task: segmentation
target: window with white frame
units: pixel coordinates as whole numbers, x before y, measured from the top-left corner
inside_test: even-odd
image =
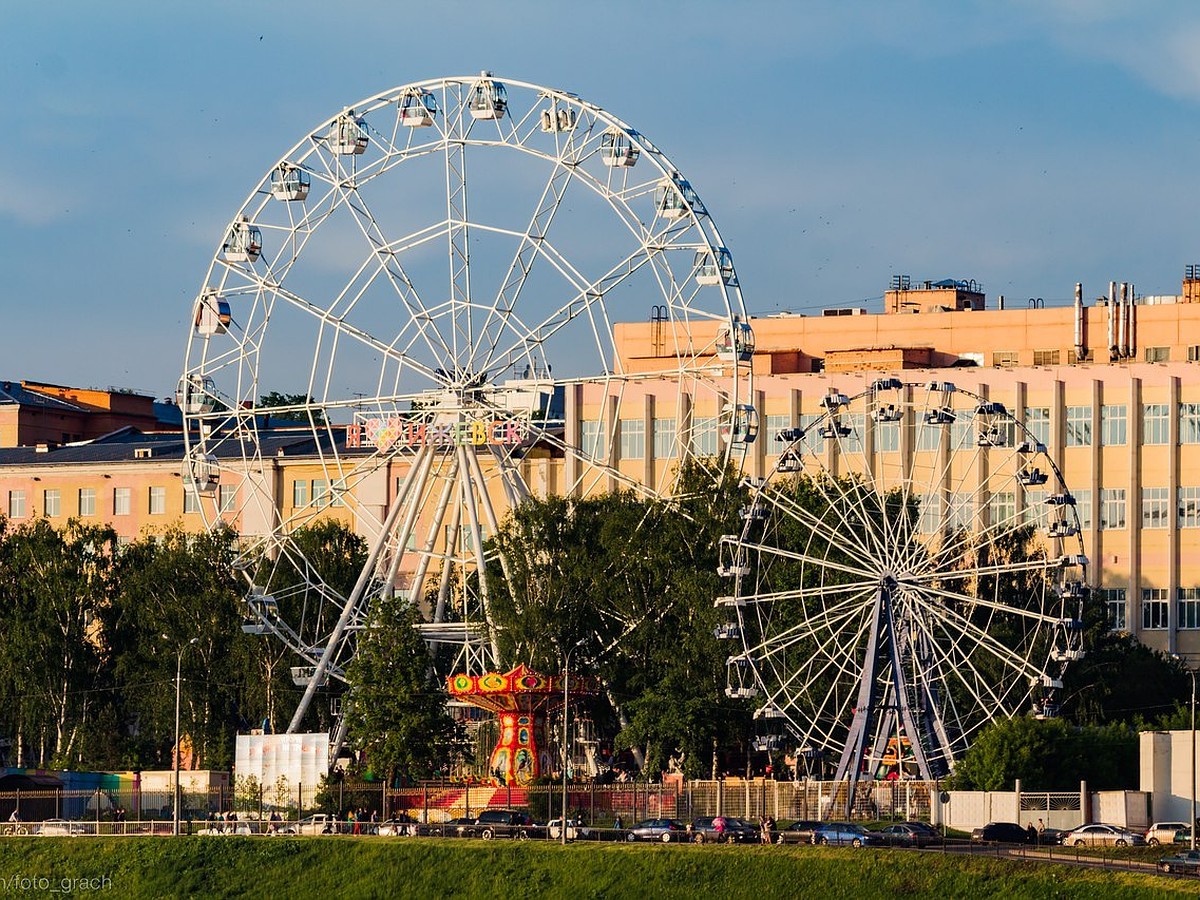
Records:
[[[193,484],[184,484],[183,509],[185,514],[197,514],[201,512],[200,499],[200,495]]]
[[[1200,487],[1179,487],[1178,492],[1178,528],[1193,528],[1200,527]]]
[[[1127,406],[1122,405],[1102,405],[1101,410],[1101,440],[1102,446],[1116,446],[1125,445],[1127,441]]]
[[[875,453],[897,453],[900,449],[900,422],[878,422],[875,426]]]
[[[328,482],[324,479],[313,479],[311,487],[312,504],[318,508],[322,507],[327,504],[328,490]]]
[[[791,428],[791,417],[787,415],[766,415],[765,420],[765,434],[768,441],[767,448],[767,454],[777,454],[782,447],[786,446],[783,441],[778,440],[778,436],[781,431]]]
[[[61,495],[59,489],[47,489],[43,491],[43,514],[48,517],[61,515]]]
[[[8,496],[8,518],[15,519],[25,518],[26,514],[26,498],[24,490],[11,490]]]
[[[1128,621],[1126,588],[1100,588],[1097,592],[1099,598],[1104,605],[1110,630],[1115,631],[1128,631]]]
[[[1065,442],[1066,446],[1090,446],[1092,442],[1092,406],[1070,406],[1066,408],[1066,425]]]
[[[1047,514],[1045,500],[1046,492],[1042,490],[1027,490],[1024,493],[1023,524],[1043,527],[1047,521]]]
[[[843,425],[849,429],[849,434],[840,438],[840,448],[843,453],[863,453],[865,428],[865,414],[861,413],[842,415],[840,419]]]
[[[1124,488],[1116,488],[1112,489],[1102,489],[1100,493],[1100,519],[1099,523],[1101,529],[1122,529],[1126,527],[1126,493]]]
[[[298,479],[293,482],[293,493],[292,504],[293,508],[302,508],[308,505],[309,491],[309,482],[305,479]]]
[[[1168,528],[1169,518],[1169,489],[1165,487],[1143,487],[1142,492],[1142,528],[1148,529]]]
[[[942,498],[939,494],[916,496],[918,511],[918,532],[924,534],[933,534],[941,530],[942,524]]]
[[[582,443],[581,452],[585,458],[597,461],[604,461],[607,455],[606,448],[604,420],[582,420],[581,425],[581,439]]]
[[[1181,444],[1191,444],[1200,443],[1200,403],[1179,403],[1179,410],[1180,427],[1179,438]]]
[[[1050,407],[1026,407],[1024,411],[1024,425],[1035,442],[1048,446],[1050,445]]]
[[[821,416],[817,415],[802,415],[800,425],[805,434],[799,448],[813,454],[819,454],[823,449],[824,441],[819,432],[819,428],[814,426]]]
[[[955,421],[950,425],[950,444],[951,450],[956,450],[973,447],[975,443],[975,421],[970,412],[963,410],[955,410]]]
[[[1142,588],[1142,629],[1147,630],[1167,629],[1169,622],[1169,598],[1167,589],[1159,588]]]
[[[974,495],[966,492],[955,492],[949,495],[949,506],[947,520],[947,526],[951,531],[972,530],[974,523]]]
[[[1169,439],[1169,407],[1165,404],[1150,404],[1144,406],[1142,412],[1143,421],[1142,436],[1142,445],[1156,445],[1167,444]]]
[[[698,456],[717,456],[719,451],[718,421],[716,417],[697,417],[693,419],[692,438],[692,452]]]
[[[653,446],[655,459],[667,459],[674,458],[677,453],[677,420],[672,417],[669,418],[655,418],[652,423],[653,431]]]
[[[1200,628],[1200,588],[1192,587],[1185,588],[1180,587],[1177,596],[1177,628],[1182,629],[1195,629]]]
[[[223,513],[233,511],[236,506],[237,490],[235,485],[221,484],[218,489],[219,511]]]
[[[1092,527],[1092,495],[1090,489],[1085,489],[1072,492],[1076,502],[1075,507],[1080,529],[1088,529]]]
[[[619,451],[621,459],[645,459],[645,420],[641,418],[619,419]]]
[[[916,441],[916,451],[936,451],[940,449],[945,426],[927,423],[922,420],[916,423],[917,434]]]
[[[129,515],[131,512],[131,501],[132,489],[129,487],[117,487],[113,489],[113,511],[114,515]]]
[[[94,488],[80,488],[78,492],[78,513],[80,517],[89,516],[95,516],[96,512],[96,492]]]
[[[989,499],[989,527],[996,531],[1002,531],[1013,527],[1017,524],[1016,519],[1016,496],[1014,492],[994,492]]]
[[[344,507],[347,488],[344,480],[336,480],[331,483],[329,494],[330,499],[329,505],[333,507]]]
[[[151,486],[148,490],[148,512],[152,515],[161,515],[166,513],[166,488],[162,486]]]

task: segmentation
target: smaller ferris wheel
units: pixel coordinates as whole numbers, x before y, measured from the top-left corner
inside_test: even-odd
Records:
[[[753,482],[740,533],[724,538],[721,574],[729,580],[731,592],[715,601],[732,615],[716,634],[736,646],[728,657],[728,696],[756,702],[760,749],[795,747],[801,756],[836,766],[836,780],[850,782],[845,804],[851,805],[859,778],[916,777],[932,781],[948,773],[978,730],[994,719],[1032,710],[1037,716],[1055,716],[1065,666],[1082,656],[1082,605],[1089,592],[1077,504],[1043,443],[1001,404],[946,382],[910,383],[886,376],[851,397],[833,388],[821,401],[821,411],[773,437],[783,449],[768,479]]]

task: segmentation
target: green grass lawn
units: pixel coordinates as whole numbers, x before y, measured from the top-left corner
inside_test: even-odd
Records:
[[[0,841],[0,896],[36,896],[65,892],[65,879],[106,879],[75,887],[74,893],[117,898],[240,897],[332,900],[340,897],[603,898],[817,898],[932,897],[945,898],[1150,897],[1172,892],[1200,896],[1200,881],[1179,881],[1148,874],[1076,869],[1065,866],[927,853],[799,847],[715,847],[608,844],[556,844],[427,839],[186,837],[177,839],[143,838],[6,838]],[[9,881],[14,878],[46,879],[36,884]]]

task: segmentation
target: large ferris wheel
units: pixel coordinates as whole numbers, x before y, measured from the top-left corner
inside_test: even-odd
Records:
[[[850,396],[833,387],[821,402],[822,412],[773,437],[783,449],[769,478],[750,482],[752,499],[742,512],[742,529],[724,539],[721,573],[731,590],[716,601],[731,617],[717,632],[736,648],[728,657],[728,695],[755,702],[760,749],[795,747],[803,757],[836,765],[835,780],[848,783],[847,809],[860,778],[917,777],[932,781],[950,771],[977,731],[993,719],[1030,711],[1041,717],[1055,715],[1065,666],[1082,656],[1081,610],[1088,588],[1079,516],[1074,499],[1043,444],[999,403],[944,382],[910,383],[886,376]]]
[[[498,662],[489,620],[486,538],[497,530],[506,510],[538,490],[581,493],[616,486],[667,492],[680,462],[693,453],[726,462],[742,453],[757,429],[749,382],[753,341],[730,253],[694,187],[653,143],[614,115],[569,93],[483,74],[407,84],[350,106],[321,123],[272,165],[226,228],[194,305],[179,396],[185,422],[185,478],[191,498],[210,524],[233,523],[241,535],[239,565],[248,578],[247,630],[276,635],[305,663],[292,671],[305,692],[291,723],[294,730],[320,686],[342,679],[373,600],[399,589],[428,606],[427,638],[457,649],[456,666],[479,670]],[[350,590],[327,583],[294,536],[320,518],[339,518],[369,540],[367,562]],[[649,347],[624,346],[615,337],[617,323],[647,317],[654,323]],[[638,468],[620,464],[640,446],[653,463]]]

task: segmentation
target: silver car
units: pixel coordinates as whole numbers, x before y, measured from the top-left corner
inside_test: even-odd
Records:
[[[1146,844],[1145,837],[1120,826],[1096,823],[1083,825],[1063,835],[1062,844],[1069,846],[1111,846],[1122,847]]]

